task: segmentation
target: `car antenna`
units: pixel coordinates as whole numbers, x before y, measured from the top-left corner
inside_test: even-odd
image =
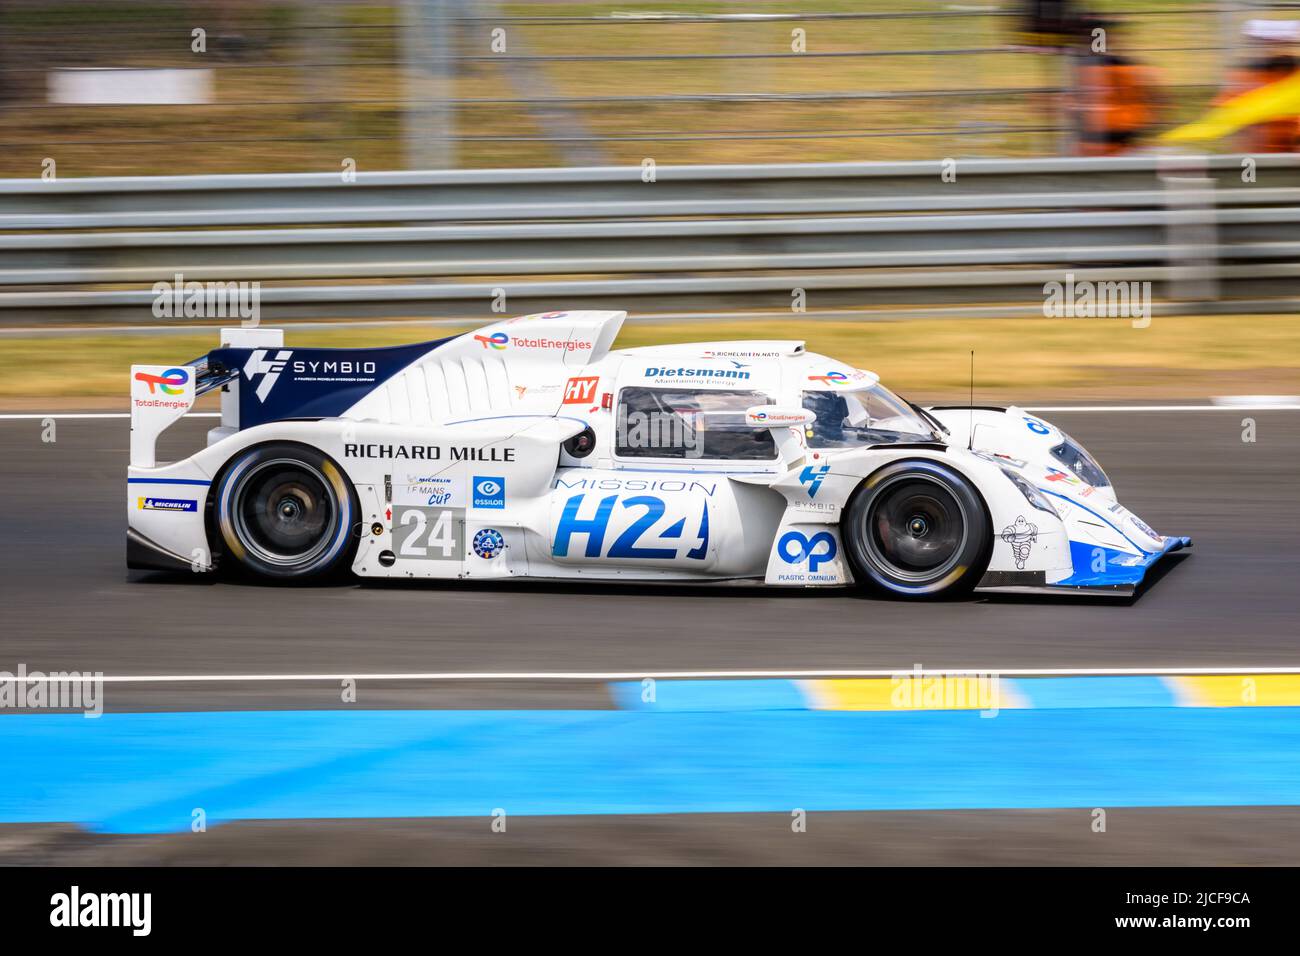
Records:
[[[968,450],[973,451],[974,415],[974,371],[975,353],[973,349],[970,352],[970,398],[969,403],[970,413],[968,425]]]

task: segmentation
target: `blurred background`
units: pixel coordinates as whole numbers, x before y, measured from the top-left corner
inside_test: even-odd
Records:
[[[1094,154],[1101,94],[1087,75],[1095,25],[1107,29],[1106,52],[1141,75],[1124,79],[1138,115],[1111,121],[1135,129],[1135,149],[1160,130],[1196,116],[1219,95],[1261,79],[1258,60],[1292,55],[1300,4],[1169,0],[951,3],[944,0],[761,0],[745,3],[661,2],[630,4],[440,0],[168,3],[163,0],[3,0],[0,11],[0,175],[31,176],[52,155],[64,176],[335,170],[346,156],[364,170],[628,164],[650,155],[672,163],[753,163]]]
[[[919,395],[949,398],[969,390],[969,350],[1003,357],[982,382],[991,397],[1200,396],[1245,390],[1300,391],[1300,331],[1290,319],[1300,301],[1300,3],[1028,0],[958,3],[942,0],[583,3],[440,0],[168,3],[163,0],[0,0],[0,191],[0,398],[13,407],[54,391],[72,401],[116,397],[125,365],[205,352],[228,315],[157,313],[157,283],[258,283],[259,322],[296,325],[292,340],[303,345],[384,345],[482,325],[503,315],[568,308],[629,309],[624,344],[804,334],[811,346],[872,368]],[[1127,324],[1042,321],[1046,286],[1067,280],[1149,283],[1158,323],[1139,334]]]

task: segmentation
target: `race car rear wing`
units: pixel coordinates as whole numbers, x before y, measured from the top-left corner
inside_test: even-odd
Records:
[[[210,355],[205,354],[185,364],[195,369],[196,396],[200,396],[216,388],[226,385],[238,376],[238,369],[227,368],[222,362],[213,360]]]
[[[192,409],[199,396],[228,384],[238,377],[239,368],[229,368],[210,353],[178,366],[133,365],[131,369],[131,419],[130,464],[136,467],[155,467],[157,437]],[[221,329],[221,347],[278,348],[283,345],[283,329]],[[222,394],[221,429],[238,430],[238,404],[226,389]]]

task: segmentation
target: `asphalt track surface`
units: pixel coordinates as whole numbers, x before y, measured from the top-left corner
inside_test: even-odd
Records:
[[[918,605],[846,593],[738,587],[442,583],[352,584],[305,588],[252,585],[200,575],[127,572],[124,562],[127,423],[122,419],[60,421],[55,443],[42,443],[39,420],[0,421],[0,503],[8,545],[0,555],[6,609],[2,659],[48,670],[101,670],[108,675],[432,672],[620,671],[857,668],[950,668],[1276,666],[1299,664],[1296,620],[1300,574],[1300,503],[1295,476],[1300,460],[1300,412],[1053,413],[1049,416],[1090,448],[1108,470],[1122,501],[1161,532],[1193,536],[1195,547],[1157,569],[1158,578],[1135,602],[1073,597],[992,597]],[[200,418],[172,428],[162,455],[199,447],[210,420]],[[1241,420],[1248,416],[1257,422],[1257,442],[1243,444]]]
[[[1273,667],[1300,665],[1296,620],[1300,574],[1299,412],[1218,410],[1167,412],[1054,412],[1046,415],[1090,448],[1114,480],[1121,501],[1163,533],[1191,535],[1196,545],[1186,558],[1169,560],[1135,602],[1065,597],[995,597],[917,605],[842,593],[731,587],[651,587],[542,584],[347,584],[308,588],[258,586],[205,576],[128,572],[124,565],[126,420],[60,420],[55,443],[43,442],[39,420],[0,421],[0,511],[9,534],[0,562],[4,593],[0,669],[103,671],[107,676],[437,672],[648,672],[710,670],[926,669]],[[1300,812],[1293,808],[1123,811],[1142,818],[1141,838],[1087,842],[1090,831],[1077,810],[828,814],[827,836],[786,848],[763,835],[765,826],[789,834],[788,821],[680,818],[554,818],[520,823],[511,850],[478,847],[478,822],[434,821],[414,835],[410,820],[231,825],[198,850],[183,837],[105,837],[57,827],[0,827],[0,860],[12,862],[254,862],[271,845],[279,862],[1150,862],[1290,863],[1262,847],[1295,845]],[[368,707],[610,707],[604,682],[361,682],[359,702]],[[341,707],[337,683],[113,685],[105,705],[110,711]],[[200,446],[210,419],[184,421],[165,435],[161,455],[179,457]],[[1242,442],[1243,417],[1256,421],[1256,442]]]

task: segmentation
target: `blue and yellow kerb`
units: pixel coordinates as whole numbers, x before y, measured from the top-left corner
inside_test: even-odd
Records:
[[[994,673],[932,674],[910,672],[893,677],[795,680],[659,680],[650,688],[644,683],[627,682],[611,685],[615,701],[621,708],[641,710],[782,710],[863,711],[1073,709],[1147,707],[1300,707],[1300,674],[1165,675],[1002,677]]]

